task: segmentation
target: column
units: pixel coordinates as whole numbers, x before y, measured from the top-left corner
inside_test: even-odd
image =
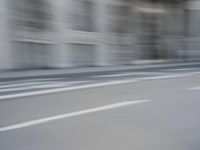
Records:
[[[9,38],[8,36],[9,30],[8,16],[9,12],[8,14],[9,9],[7,5],[7,0],[0,0],[0,70],[11,69],[13,67],[12,64],[12,60],[11,53],[9,47]]]

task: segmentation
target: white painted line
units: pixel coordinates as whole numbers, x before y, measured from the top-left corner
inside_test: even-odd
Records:
[[[6,85],[0,85],[0,88],[10,88],[14,87],[27,86],[36,85],[43,84],[54,83],[58,81],[46,81],[44,82],[29,82],[25,83],[27,82],[23,83],[17,83]]]
[[[14,94],[4,95],[0,96],[0,100],[2,100],[16,98],[31,96],[37,95],[41,95],[54,93],[68,91],[78,90],[90,88],[100,87],[114,85],[129,83],[132,83],[146,80],[150,80],[165,79],[170,78],[185,77],[193,75],[199,74],[200,72],[194,72],[192,73],[185,74],[179,75],[171,75],[161,76],[149,77],[136,79],[132,79],[122,80],[114,81],[99,83],[94,83],[85,85],[81,85],[70,87],[63,87],[55,89],[47,89],[40,91],[33,91],[22,93],[18,93]]]
[[[45,118],[34,120],[21,123],[0,128],[0,132],[4,132],[6,131],[19,129],[33,126],[46,123],[53,121],[60,120],[60,119],[64,119],[72,117],[81,116],[79,115],[84,115],[97,112],[109,110],[114,109],[131,105],[141,103],[148,102],[151,100],[139,100],[135,101],[128,101],[116,103],[99,107],[83,110],[75,112],[63,114],[55,116],[53,116]]]
[[[124,74],[120,73],[121,74],[111,74],[103,75],[91,76],[96,78],[97,77],[101,78],[110,77],[115,77],[128,76],[133,74],[128,73]]]
[[[192,88],[188,88],[188,90],[200,90],[200,87],[194,87]]]
[[[13,91],[28,90],[35,89],[50,88],[57,88],[62,87],[71,86],[78,83],[86,83],[94,81],[92,80],[88,81],[75,81],[63,82],[59,82],[44,84],[40,84],[31,86],[19,87],[5,88],[1,89],[0,87],[0,92],[9,92]]]
[[[158,76],[148,77],[140,78],[141,82],[143,80],[153,80],[166,79],[175,78],[182,77],[186,77],[194,75],[199,74],[200,72],[195,72],[193,73],[181,74],[167,75],[162,75]]]
[[[200,69],[200,68],[181,68],[177,69],[167,69],[164,71],[187,71]]]
[[[192,75],[196,75],[200,74],[200,72],[193,72],[188,74]]]
[[[56,88],[66,86],[72,85],[70,83],[66,84],[68,83],[53,83],[55,84],[51,84],[37,85],[25,87],[20,87],[10,88],[0,89],[0,92],[9,92],[13,91],[28,90],[38,89],[47,88]]]
[[[160,74],[158,75],[167,74],[165,72],[126,72],[132,75],[157,75]]]
[[[66,78],[46,78],[42,79],[23,79],[11,81],[1,81],[0,84],[1,85],[18,84],[23,83],[38,82],[46,82],[50,81],[48,82],[59,81],[64,79],[68,79]]]
[[[2,100],[14,98],[26,97],[28,96],[41,95],[54,93],[68,91],[84,89],[89,88],[99,87],[113,85],[128,83],[131,83],[141,81],[140,79],[132,79],[134,80],[130,80],[114,81],[102,83],[98,83],[83,85],[76,86],[70,87],[66,87],[54,89],[47,89],[40,91],[34,91],[22,93],[12,94],[0,96],[0,100]]]
[[[186,77],[191,75],[185,74],[183,75],[169,75],[161,76],[147,77],[142,79],[147,80],[151,80],[164,79],[173,78],[182,77]]]
[[[68,79],[66,78],[40,78],[36,79],[28,79],[25,81],[53,81],[51,80],[55,81],[53,80],[59,80]]]
[[[92,76],[93,77],[98,77],[102,78],[107,77],[120,77],[125,76],[140,75],[150,75],[161,74],[165,74],[167,73],[159,72],[127,72],[127,73],[113,74],[102,75]]]
[[[84,81],[65,81],[66,82],[72,84],[85,83],[94,82],[96,80],[86,80]],[[63,82],[64,82],[64,81],[63,81]]]
[[[78,90],[90,88],[93,88],[106,86],[115,85],[128,83],[132,83],[140,81],[149,80],[165,79],[170,78],[185,77],[193,75],[193,74],[189,73],[191,74],[177,75],[175,75],[159,76],[143,78],[135,79],[130,79],[124,80],[114,81],[99,83],[95,83],[91,84],[83,85],[68,87],[63,87],[55,89],[47,89],[40,91],[33,91],[22,93],[18,93],[14,94],[4,95],[0,96],[0,100],[2,100],[16,98],[31,96],[37,95],[41,95],[54,93],[68,91]]]

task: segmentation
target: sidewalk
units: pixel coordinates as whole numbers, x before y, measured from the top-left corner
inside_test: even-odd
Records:
[[[166,68],[182,67],[195,66],[200,66],[200,62],[189,62],[185,63],[181,62],[170,62],[166,63],[160,63],[142,64],[138,64],[123,66],[117,66],[99,67],[91,67],[75,68],[57,69],[45,69],[31,70],[5,71],[0,72],[0,79],[1,79],[23,78],[40,77],[51,76],[61,75],[70,74],[82,74],[86,73],[103,72],[111,71],[130,70],[140,70],[147,69]]]

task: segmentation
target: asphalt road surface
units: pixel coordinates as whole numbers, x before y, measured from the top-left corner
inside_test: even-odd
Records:
[[[200,68],[196,66],[184,68],[165,68],[153,70],[106,72],[95,74],[96,73],[82,75],[35,78],[6,80],[0,82],[0,150],[100,150],[196,150],[200,149],[200,83]]]

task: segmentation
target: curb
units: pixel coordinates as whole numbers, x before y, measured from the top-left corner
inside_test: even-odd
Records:
[[[90,73],[107,72],[118,71],[123,70],[121,71],[130,70],[136,70],[149,69],[168,68],[181,67],[196,66],[200,66],[200,62],[195,62],[183,63],[178,62],[174,63],[168,63],[150,64],[146,65],[142,64],[133,65],[121,66],[115,66],[109,67],[111,66],[105,67],[96,67],[78,68],[59,69],[32,70],[20,71],[6,71],[0,72],[0,80],[7,79],[27,78],[30,78],[35,77],[35,78],[39,77],[52,76],[60,75],[79,74]]]

